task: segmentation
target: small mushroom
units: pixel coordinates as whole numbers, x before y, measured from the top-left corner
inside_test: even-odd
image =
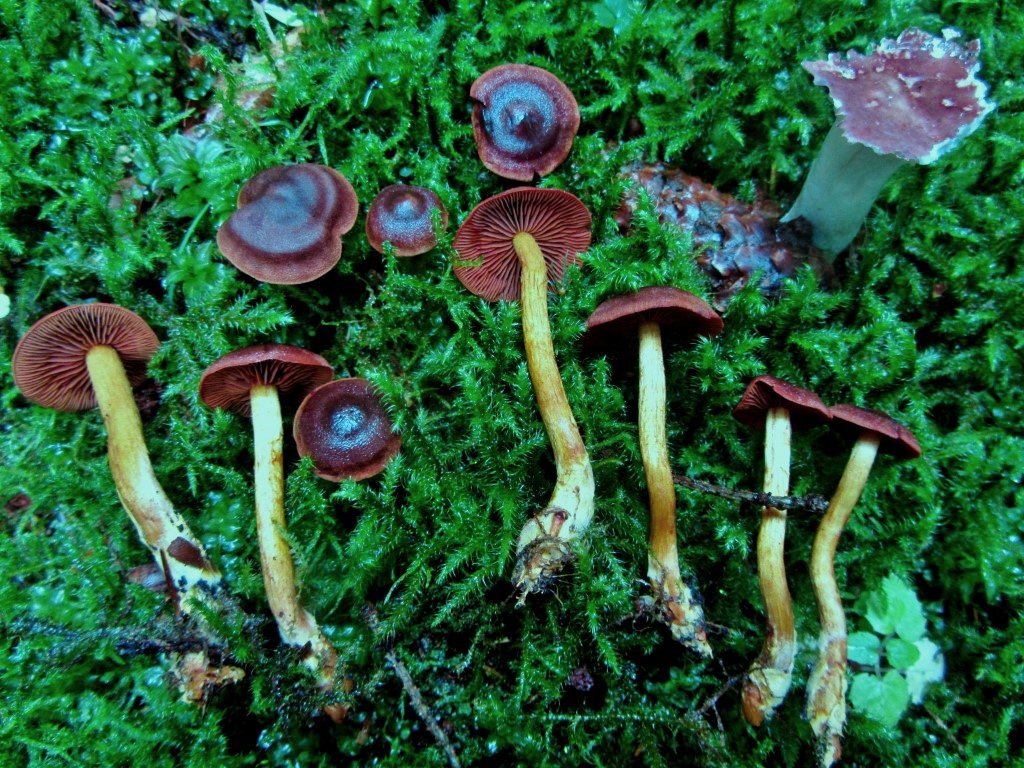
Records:
[[[272,167],[260,172],[242,187],[238,200],[238,208],[217,232],[217,242],[222,254],[243,273],[263,282],[288,285],[310,282],[329,272],[339,261],[342,251],[341,236],[353,228],[358,210],[358,202],[352,186],[342,174],[325,166],[312,164]]]
[[[762,519],[757,542],[757,554],[759,585],[765,604],[767,631],[761,653],[749,668],[742,695],[742,708],[747,721],[758,726],[781,705],[791,685],[797,638],[792,604],[785,569],[786,510],[767,506],[762,508]],[[763,491],[774,496],[786,496],[789,492],[792,426],[805,427],[826,422],[830,419],[830,410],[814,393],[767,374],[753,379],[733,412],[735,418],[753,428],[765,427],[765,470]]]
[[[67,306],[38,320],[18,343],[11,362],[15,383],[27,398],[40,405],[71,413],[99,406],[108,435],[108,459],[118,496],[168,584],[177,593],[179,606],[184,614],[192,616],[212,639],[200,608],[220,610],[223,587],[221,574],[209,561],[203,546],[174,507],[154,474],[132,388],[145,378],[146,363],[159,347],[159,340],[142,318],[125,308],[113,304],[95,303]]]
[[[563,162],[569,153],[580,122],[579,108],[573,94],[555,75],[539,67],[519,64],[505,64],[493,68],[482,74],[471,86],[470,95],[475,102],[472,114],[472,125],[479,156],[485,167],[502,177],[531,183],[535,177],[548,175]]]
[[[334,369],[319,355],[290,345],[264,344],[237,350],[222,357],[207,368],[200,379],[199,396],[208,407],[231,410],[252,419],[255,461],[254,471],[255,509],[263,577],[268,603],[285,644],[304,650],[304,662],[319,675],[321,690],[333,689],[337,662],[336,651],[320,629],[315,619],[299,602],[293,561],[285,533],[283,450],[283,425],[279,394],[286,393],[301,396],[330,379]],[[341,719],[342,708],[333,706],[326,711],[334,719]]]
[[[368,381],[360,378],[346,378],[328,382],[316,388],[301,403],[293,424],[293,435],[300,455],[312,458],[316,474],[335,483],[347,479],[362,480],[379,474],[397,453],[401,445],[401,437],[393,432],[392,423],[379,398]]]
[[[591,214],[579,199],[564,190],[521,187],[508,190],[478,204],[459,229],[453,244],[459,258],[454,273],[471,292],[489,301],[521,299],[525,353],[540,413],[553,450],[556,466],[556,487],[546,507],[527,521],[519,536],[514,581],[521,591],[521,597],[544,588],[572,557],[571,545],[589,527],[594,511],[594,476],[589,458],[567,398],[554,353],[547,308],[548,284],[561,282],[565,265],[578,263],[578,254],[590,247]]]
[[[867,56],[850,50],[845,61],[833,52],[827,60],[803,62],[803,66],[814,75],[814,83],[827,86],[835,104],[838,119],[829,132],[795,203],[780,221],[785,222],[804,217],[813,227],[813,242],[831,259],[854,239],[882,187],[897,169],[908,163],[930,164],[948,152],[962,139],[974,132],[994,106],[985,100],[987,86],[976,78],[980,40],[962,46],[955,42],[960,33],[947,29],[940,38],[914,28],[903,31],[896,40],[884,39]]]
[[[902,461],[921,457],[921,449],[916,439],[908,429],[885,414],[851,405],[833,406],[831,426],[841,432],[856,434],[855,442],[838,486],[820,523],[812,548],[810,563],[811,582],[817,600],[821,627],[819,638],[817,662],[808,679],[806,715],[818,741],[819,765],[827,768],[841,757],[841,737],[846,718],[847,662],[847,624],[834,571],[834,561],[840,536],[865,486],[875,459],[880,452]]]
[[[433,210],[439,210],[441,232],[446,229],[448,221],[447,211],[436,193],[424,187],[398,184],[385,187],[372,202],[367,215],[366,226],[366,236],[372,248],[380,253],[384,253],[384,242],[390,242],[396,256],[405,257],[420,255],[435,247],[437,239],[433,223]]]
[[[705,302],[693,294],[668,286],[652,286],[634,293],[609,299],[600,304],[588,320],[584,344],[606,346],[627,339],[631,342],[639,341],[639,440],[649,493],[650,523],[647,577],[662,619],[680,642],[706,656],[712,653],[707,640],[703,609],[691,588],[682,577],[678,560],[676,525],[676,497],[667,447],[665,370],[662,343],[664,333],[687,340],[719,333],[723,326],[722,318]]]

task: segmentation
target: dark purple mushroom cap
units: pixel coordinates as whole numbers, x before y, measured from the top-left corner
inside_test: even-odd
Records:
[[[604,345],[615,339],[636,340],[641,322],[655,322],[669,335],[684,339],[718,334],[723,329],[723,320],[708,303],[694,294],[669,286],[650,286],[633,293],[614,297],[601,303],[588,320],[584,343],[591,348]]]
[[[513,245],[514,236],[526,231],[534,237],[545,258],[549,280],[555,283],[561,282],[566,264],[579,264],[578,254],[587,250],[591,241],[591,216],[584,204],[572,194],[563,190],[517,187],[498,194],[478,204],[466,219],[457,233],[453,243],[459,261],[469,265],[454,267],[455,275],[472,293],[489,301],[519,299],[521,290],[520,282],[521,266]]]
[[[433,249],[437,240],[433,224],[432,210],[440,210],[440,230],[447,229],[448,214],[439,197],[431,190],[423,187],[397,184],[388,186],[381,190],[370,206],[366,222],[366,234],[371,247],[383,254],[385,240],[392,244],[396,256],[403,257],[419,255]]]
[[[834,52],[824,61],[809,61],[802,64],[814,76],[814,83],[827,87],[834,102],[844,135],[849,141],[866,145],[877,152],[924,164],[933,162],[976,129],[993,106],[985,100],[987,85],[976,79],[980,41],[976,40],[963,47],[954,41],[960,34],[945,29],[941,38],[913,28],[903,31],[896,40],[884,39],[867,55],[849,51],[845,61]]]
[[[96,346],[108,346],[116,350],[123,364],[130,383],[135,386],[145,378],[147,362],[159,347],[159,340],[144,320],[129,310],[113,304],[91,303],[65,307],[38,320],[18,343],[12,357],[12,368],[15,384],[27,398],[40,405],[63,411],[79,411],[95,407],[97,402],[86,364],[86,354]]]
[[[567,87],[554,75],[539,67],[517,64],[507,64],[489,69],[471,85],[470,95],[476,102],[472,114],[472,125],[480,159],[487,168],[502,177],[527,182],[551,172],[567,157],[579,127],[580,115],[576,100]]]
[[[227,354],[209,366],[202,375],[199,387],[199,396],[208,407],[231,410],[245,416],[251,416],[250,395],[252,388],[259,385],[276,387],[281,394],[289,393],[301,397],[332,378],[333,367],[320,355],[294,346],[278,344],[263,344],[240,349]]]
[[[922,453],[918,442],[910,430],[884,413],[848,404],[843,404],[831,407],[832,421],[830,426],[844,432],[856,434],[867,432],[876,434],[880,438],[879,451],[891,455],[899,460],[907,460],[920,457]]]
[[[251,179],[240,191],[237,209],[217,232],[217,244],[224,256],[242,272],[261,281],[274,284],[297,284],[311,281],[327,273],[337,264],[342,252],[341,236],[353,227],[358,211],[358,202],[353,188],[343,175],[328,167],[314,164],[269,167]]]
[[[293,434],[300,456],[311,456],[317,475],[334,483],[349,479],[362,480],[380,473],[397,453],[401,445],[401,437],[392,431],[392,422],[369,382],[359,378],[345,378],[323,384],[307,396],[298,409],[293,425]]]
[[[791,424],[798,427],[808,427],[827,422],[831,419],[831,411],[817,395],[810,391],[770,375],[763,375],[755,378],[748,385],[739,404],[734,408],[733,415],[736,419],[753,428],[764,427],[768,411],[773,408],[784,408],[789,411]]]

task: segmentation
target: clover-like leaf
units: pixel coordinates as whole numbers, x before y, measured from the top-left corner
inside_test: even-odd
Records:
[[[886,659],[890,667],[899,670],[904,670],[909,668],[915,664],[920,658],[920,652],[917,646],[899,637],[891,637],[885,641],[885,653]]]
[[[914,643],[924,635],[926,621],[921,604],[912,588],[895,575],[890,575],[885,578],[882,585],[888,607],[888,614],[892,621],[894,631],[901,638],[909,643]]]
[[[876,634],[868,632],[855,632],[848,635],[848,658],[855,663],[874,667],[880,661],[881,641]]]
[[[906,679],[898,672],[891,670],[881,677],[868,673],[855,673],[849,692],[849,701],[853,708],[887,727],[894,727],[908,706],[910,698]]]

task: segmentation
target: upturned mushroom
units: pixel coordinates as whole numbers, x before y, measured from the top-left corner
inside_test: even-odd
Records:
[[[899,461],[921,457],[921,449],[915,437],[908,429],[885,414],[851,405],[832,406],[832,427],[841,432],[857,435],[837,489],[821,521],[812,548],[810,566],[811,581],[818,605],[821,628],[819,638],[817,662],[808,679],[806,714],[817,740],[819,764],[826,768],[841,757],[841,737],[846,718],[847,662],[847,623],[833,567],[839,539],[862,493],[877,455],[884,452]]]
[[[288,285],[310,282],[329,272],[339,261],[342,251],[342,235],[352,229],[358,213],[357,197],[351,185],[343,175],[329,167],[313,164],[271,167],[257,174],[242,187],[238,199],[238,208],[218,230],[217,243],[223,255],[242,272],[262,282]]]
[[[715,335],[722,330],[723,320],[707,303],[693,294],[668,286],[651,286],[634,293],[609,299],[600,304],[588,320],[584,344],[590,346],[606,346],[615,341],[639,342],[639,437],[649,496],[650,521],[647,578],[659,616],[668,626],[676,639],[705,656],[713,655],[707,640],[703,606],[681,574],[678,558],[676,524],[676,497],[667,445],[666,412],[667,395],[662,341],[665,334],[684,340]]]
[[[749,667],[742,695],[742,708],[746,719],[753,725],[759,725],[781,705],[791,686],[797,639],[793,609],[785,568],[786,510],[765,505],[762,509],[762,518],[757,541],[758,578],[766,612],[766,636],[761,653]],[[752,428],[765,428],[764,473],[763,491],[774,496],[786,496],[789,492],[792,427],[806,427],[827,422],[830,418],[830,410],[814,393],[766,374],[751,381],[733,412],[734,417]]]
[[[980,40],[960,46],[957,31],[946,29],[940,38],[914,28],[903,31],[896,40],[884,39],[867,55],[850,51],[845,61],[833,52],[826,61],[807,61],[802,66],[814,75],[814,83],[827,87],[835,104],[838,118],[826,138],[795,203],[780,221],[787,222],[801,217],[811,222],[814,244],[831,259],[854,239],[882,187],[896,170],[908,163],[931,164],[952,149],[961,140],[975,131],[994,105],[986,101],[987,84],[977,79]]]
[[[475,102],[471,120],[479,156],[485,167],[504,178],[527,182],[549,174],[563,162],[569,153],[580,123],[579,107],[570,90],[553,74],[539,67],[519,64],[505,64],[493,68],[482,74],[471,86],[470,95]]]
[[[478,204],[462,224],[453,243],[459,259],[454,273],[470,291],[488,301],[521,299],[525,352],[539,410],[554,453],[556,468],[556,487],[546,507],[527,521],[519,535],[514,579],[522,598],[543,588],[573,558],[572,545],[588,528],[594,512],[594,479],[591,463],[567,398],[553,349],[547,305],[549,283],[560,283],[566,265],[579,263],[578,255],[590,247],[591,214],[579,199],[564,190],[521,187],[508,190]]]
[[[317,475],[334,483],[347,479],[362,480],[378,475],[396,455],[401,445],[401,436],[393,432],[393,425],[380,399],[368,381],[360,378],[344,378],[322,384],[306,396],[297,410],[293,426],[293,434],[300,456],[310,456]]]
[[[439,211],[439,226],[442,233],[448,225],[448,214],[438,195],[430,189],[418,186],[395,184],[383,188],[371,204],[367,214],[365,229],[368,242],[374,250],[383,253],[385,242],[390,242],[396,256],[405,257],[420,255],[434,248],[437,242],[437,234],[434,229],[433,210]]]
[[[38,320],[18,343],[11,362],[15,383],[26,397],[39,405],[71,413],[99,406],[107,432],[109,464],[118,496],[169,587],[176,593],[181,612],[194,618],[210,640],[214,639],[200,609],[221,611],[225,594],[221,574],[210,561],[203,546],[172,503],[154,474],[132,388],[144,379],[147,362],[159,347],[159,340],[144,320],[129,310],[113,304],[95,303],[67,306]]]
[[[209,366],[202,375],[199,387],[200,398],[209,408],[223,408],[252,418],[255,457],[254,476],[255,511],[264,585],[269,606],[274,616],[283,642],[304,652],[303,662],[318,675],[321,689],[327,691],[334,687],[338,654],[313,617],[300,603],[291,552],[285,536],[286,527],[284,503],[283,430],[280,393],[289,393],[300,397],[331,378],[334,369],[319,355],[290,345],[266,344],[237,350],[224,356]],[[345,709],[335,704],[324,711],[333,719],[340,720]]]

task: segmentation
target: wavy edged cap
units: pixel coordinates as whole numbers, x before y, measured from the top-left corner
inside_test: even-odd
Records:
[[[334,483],[347,479],[362,480],[380,473],[397,453],[401,445],[401,437],[393,432],[391,420],[369,382],[359,378],[345,378],[323,384],[308,395],[298,409],[293,424],[293,434],[300,456],[311,456],[317,475]]]
[[[199,397],[209,407],[230,410],[246,416],[251,415],[250,392],[253,387],[260,385],[276,387],[281,394],[288,393],[301,397],[332,378],[334,369],[322,356],[296,346],[277,344],[263,344],[240,349],[227,354],[209,366],[202,375],[199,387]]]
[[[987,85],[976,78],[981,41],[975,40],[962,47],[956,41],[960,33],[947,29],[940,38],[912,27],[902,32],[896,40],[884,39],[867,55],[849,51],[845,60],[833,52],[827,60],[803,62],[804,68],[814,75],[814,83],[828,88],[841,121],[841,129],[849,141],[866,145],[880,153],[923,164],[934,162],[963,138],[974,132],[994,105],[986,101]]]
[[[829,422],[832,417],[831,409],[814,393],[773,376],[763,375],[755,378],[748,385],[739,403],[732,413],[736,419],[750,427],[759,428],[764,426],[768,410],[775,408],[785,408],[789,411],[791,423],[795,426],[806,427]]]
[[[831,407],[832,417],[831,426],[845,432],[860,433],[867,431],[875,434],[880,438],[879,451],[890,455],[899,460],[908,460],[921,457],[922,453],[920,446],[916,438],[910,430],[884,413],[848,404],[842,404]]]
[[[366,222],[366,234],[371,247],[383,254],[385,240],[392,244],[396,256],[403,257],[419,255],[431,250],[436,244],[437,238],[434,228],[432,210],[440,211],[440,230],[445,231],[448,223],[448,214],[438,195],[425,187],[398,184],[388,186],[381,190],[370,206]]]
[[[723,329],[723,320],[708,303],[694,294],[669,286],[648,286],[634,293],[614,297],[606,300],[597,307],[588,320],[584,344],[592,348],[608,344],[614,339],[635,339],[642,322],[655,322],[662,328],[663,336],[689,339],[699,336],[715,336]]]
[[[15,384],[27,398],[40,405],[63,411],[79,411],[95,407],[97,402],[86,364],[86,356],[90,349],[99,346],[109,346],[118,352],[131,385],[137,385],[145,378],[147,362],[158,349],[159,339],[143,319],[131,311],[117,305],[101,303],[66,306],[38,320],[18,343],[11,361]]]
[[[470,95],[476,102],[472,114],[472,125],[480,159],[487,168],[502,177],[520,181],[532,181],[534,177],[547,175],[562,163],[569,153],[580,123],[578,104],[571,92],[555,75],[539,67],[519,64],[507,64],[492,68],[480,76],[471,86]]]
[[[560,284],[567,264],[580,264],[578,255],[588,249],[591,241],[591,216],[585,205],[571,193],[558,189],[540,189],[529,187],[517,187],[498,194],[478,204],[466,219],[457,233],[453,245],[463,266],[455,265],[454,274],[472,293],[489,301],[519,299],[521,290],[520,282],[521,266],[513,244],[515,235],[526,232],[532,235],[544,256],[550,281]]]
[[[238,208],[217,232],[217,243],[223,255],[242,272],[260,281],[275,284],[298,284],[311,281],[329,272],[339,261],[342,251],[341,236],[353,227],[358,211],[358,201],[353,188],[343,175],[328,167],[314,164],[271,167],[259,173],[243,186],[239,194]]]

